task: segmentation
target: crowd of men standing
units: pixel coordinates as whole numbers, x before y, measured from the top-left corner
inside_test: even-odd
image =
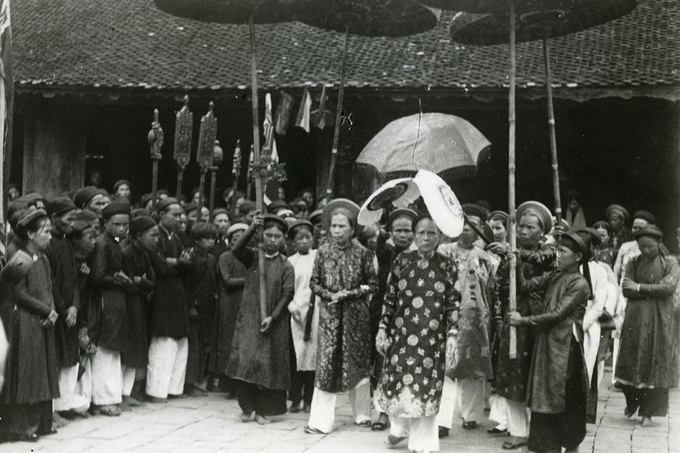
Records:
[[[517,208],[518,250],[512,250],[506,240],[508,213],[491,210],[483,203],[463,205],[467,222],[458,239],[445,237],[423,207],[392,210],[380,225],[358,226],[359,207],[346,198],[314,204],[313,191],[304,191],[293,202],[273,201],[262,214],[240,193],[225,193],[226,208],[210,212],[195,200],[177,200],[161,190],[156,201],[145,195],[133,209],[129,181],[119,181],[111,194],[92,185],[48,201],[34,193],[10,200],[0,292],[0,313],[9,348],[0,348],[0,378],[5,378],[0,397],[0,441],[32,441],[55,432],[55,423],[96,415],[115,416],[142,404],[162,404],[170,398],[198,397],[220,391],[239,401],[242,421],[267,425],[287,412],[309,412],[306,434],[332,433],[337,393],[349,392],[355,424],[377,431],[389,430],[386,445],[396,448],[406,441],[410,451],[439,451],[439,438],[448,436],[457,410],[464,429],[476,429],[486,409],[495,425],[487,434],[505,437],[499,447],[544,452],[577,451],[597,407],[597,391],[606,361],[613,352],[614,378],[626,397],[626,418],[638,413],[645,427],[668,412],[668,390],[677,386],[680,363],[680,308],[677,297],[680,268],[663,244],[663,236],[652,213],[640,210],[631,217],[623,206],[611,205],[601,220],[587,227],[578,194],[568,194],[567,222],[558,223],[543,204],[529,200]],[[517,309],[509,310],[510,267],[516,265]]]

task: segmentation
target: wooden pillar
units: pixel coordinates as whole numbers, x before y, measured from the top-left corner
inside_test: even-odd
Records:
[[[76,190],[84,185],[86,146],[86,117],[81,109],[52,105],[45,105],[38,109],[32,109],[26,116],[24,131],[23,193],[36,191],[47,197],[52,197]]]

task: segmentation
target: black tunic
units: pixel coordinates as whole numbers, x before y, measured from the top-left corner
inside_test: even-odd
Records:
[[[120,360],[123,365],[139,369],[145,367],[148,362],[148,340],[146,322],[146,306],[156,283],[156,278],[147,253],[135,242],[131,242],[123,251],[123,264],[125,273],[132,279],[136,277],[141,277],[141,283],[132,285],[127,291],[126,296],[128,330],[124,348]]]
[[[156,288],[152,296],[151,323],[151,335],[155,337],[169,337],[177,339],[187,337],[190,327],[189,310],[185,291],[180,272],[185,273],[191,270],[191,265],[179,260],[183,247],[181,240],[177,235],[168,236],[164,230],[160,227],[159,253],[149,255],[156,277]],[[178,258],[178,266],[172,266],[166,262],[166,258]]]
[[[122,250],[118,241],[110,233],[105,232],[95,239],[95,247],[92,271],[93,292],[91,303],[96,304],[101,304],[102,309],[97,334],[91,340],[101,347],[115,351],[120,351],[127,334],[127,313],[125,292],[127,288],[116,281],[113,275],[123,270]]]
[[[71,367],[79,363],[78,330],[76,326],[69,328],[65,325],[69,307],[74,307],[80,311],[80,297],[78,283],[78,272],[72,244],[67,240],[61,232],[53,230],[51,243],[45,253],[50,263],[52,282],[52,286],[55,309],[59,316],[54,327],[56,340],[59,368]]]

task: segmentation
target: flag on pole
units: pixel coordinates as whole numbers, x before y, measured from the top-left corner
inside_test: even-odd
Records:
[[[287,129],[289,125],[290,120],[290,116],[293,99],[293,97],[285,92],[281,92],[281,95],[277,107],[275,115],[275,130],[277,134],[282,135],[286,135]]]
[[[11,38],[10,4],[8,0],[1,0],[2,4],[0,7],[0,204],[0,223],[4,223],[4,191],[5,181],[4,181],[6,157],[11,152],[11,141],[13,101],[13,80]]]
[[[327,98],[326,95],[326,87],[324,84],[322,91],[319,103],[319,107],[313,116],[314,116],[315,120],[315,126],[320,129],[324,129],[326,124],[326,114],[325,116],[326,109],[325,107]]]
[[[272,116],[272,107],[271,94],[267,92],[265,99],[265,115],[263,125],[264,139],[265,137],[261,155],[264,156],[270,156],[273,162],[278,162],[279,160],[274,134],[274,126]]]
[[[305,88],[303,94],[302,100],[299,108],[297,117],[295,125],[304,129],[308,134],[310,131],[310,113],[311,109],[312,101],[311,97],[307,88]]]

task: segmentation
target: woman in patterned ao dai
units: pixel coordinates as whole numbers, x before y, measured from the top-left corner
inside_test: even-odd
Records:
[[[430,217],[420,219],[415,226],[415,240],[418,250],[402,252],[395,260],[383,307],[383,315],[376,341],[377,348],[386,358],[382,376],[377,391],[379,403],[390,417],[391,426],[388,444],[393,447],[409,437],[409,450],[414,451],[439,451],[439,441],[436,420],[442,392],[446,357],[447,332],[451,341],[455,341],[460,295],[454,288],[457,276],[454,261],[435,251],[441,233]]]

